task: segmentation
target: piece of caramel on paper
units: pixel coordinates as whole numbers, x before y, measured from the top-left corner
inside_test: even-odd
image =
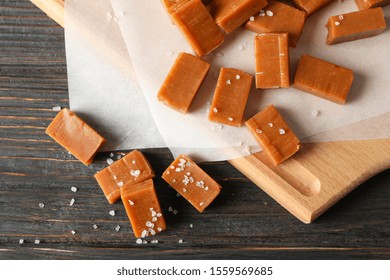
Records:
[[[381,7],[385,6],[390,4],[390,0],[355,0],[355,2],[359,10],[365,10],[370,8]]]
[[[323,7],[332,2],[336,0],[292,0],[293,4],[300,9],[306,12],[308,16],[312,14]]]

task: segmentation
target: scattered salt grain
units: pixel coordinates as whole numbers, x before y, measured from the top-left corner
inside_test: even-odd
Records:
[[[286,133],[284,129],[280,128],[279,130],[279,134],[282,135],[284,135]]]
[[[118,155],[117,158],[118,160],[122,158],[122,155]]]
[[[240,75],[236,75],[236,79],[238,80],[242,77]]]
[[[44,208],[45,204],[44,206],[44,203],[39,203],[39,207],[42,208]]]
[[[138,238],[136,241],[137,244],[142,244],[142,239]]]
[[[162,231],[162,228],[161,229],[160,227],[156,229],[160,232]]]
[[[217,113],[218,111],[218,109],[214,107],[213,110],[213,112]]]
[[[338,26],[340,25],[340,22],[336,21],[335,20],[335,25]]]
[[[201,206],[205,205],[204,204],[204,202],[202,202],[198,205]]]
[[[107,163],[110,165],[114,162],[113,159],[109,158],[107,158]]]
[[[72,206],[74,205],[75,201],[75,200],[73,197],[70,201],[69,205]]]
[[[204,189],[205,191],[209,190],[209,187],[207,185]]]
[[[75,235],[76,233],[75,229],[74,231],[73,229],[71,232],[72,235]]]
[[[233,118],[229,117],[228,119],[229,121],[233,121]]]
[[[191,227],[189,228],[193,228],[193,224],[188,225]]]
[[[128,200],[129,203],[132,207],[134,204],[135,203],[131,200]]]
[[[33,242],[36,244],[40,244],[40,240],[38,239],[37,239]]]
[[[253,17],[252,15],[249,20],[253,22],[255,19],[254,15]]]
[[[178,243],[183,243],[184,242],[183,239],[179,239]]]
[[[136,160],[134,160],[133,159],[132,164],[136,164]]]
[[[169,206],[168,211],[170,212],[174,211],[173,210],[172,206]]]
[[[93,229],[97,229],[98,227],[95,223],[93,226]]]
[[[122,182],[123,181],[117,183],[118,188],[119,187],[121,187],[125,184]]]
[[[273,123],[269,123],[269,125],[268,123],[269,127],[273,128],[271,127],[273,127]]]
[[[151,243],[153,244],[157,244],[158,242],[158,240],[152,240]]]
[[[263,131],[259,129],[256,129],[256,133],[261,134],[263,133]]]
[[[19,244],[23,244],[24,243],[24,239],[20,239],[19,242]]]
[[[112,216],[115,216],[115,210],[111,210],[110,212],[109,210],[109,214]]]
[[[143,244],[147,244],[148,242],[145,240],[142,241]]]
[[[265,15],[265,11],[264,10],[260,10],[259,15],[259,16],[264,17]]]
[[[137,177],[140,175],[141,171],[139,170],[131,170],[130,173],[132,176]]]
[[[119,232],[117,231],[119,231],[121,227],[118,225],[115,227],[115,231]]]
[[[56,111],[61,111],[61,107],[59,106],[55,106],[51,108],[53,109],[51,110]]]
[[[229,78],[227,81],[226,79],[226,84],[232,85],[231,84],[231,80]]]
[[[343,15],[339,15],[339,19],[342,20],[344,19]]]
[[[77,192],[78,189],[76,187],[72,186],[71,189],[72,192]]]
[[[114,157],[114,153],[110,153],[110,156],[111,158]]]
[[[273,16],[273,12],[269,10],[266,11],[267,16],[272,17]]]
[[[162,215],[162,213],[157,213],[156,215],[157,217],[161,217]]]

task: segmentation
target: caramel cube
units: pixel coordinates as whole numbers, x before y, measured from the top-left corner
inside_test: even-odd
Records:
[[[197,56],[201,57],[211,52],[223,43],[224,39],[224,35],[208,12],[206,8],[200,0],[191,0],[183,4],[181,2],[178,7],[174,5],[169,8],[169,12],[174,22],[181,32]]]
[[[153,180],[151,179],[136,184],[132,184],[131,182],[126,183],[121,189],[121,198],[133,229],[134,235],[138,238],[143,238],[147,236],[152,236],[166,229],[166,225],[160,206],[156,192],[154,187]]]
[[[103,137],[98,134],[97,132],[81,119],[73,112],[66,108],[61,110],[46,129],[46,134],[47,134],[84,164],[89,165],[92,161],[94,156],[98,150],[106,141]]]
[[[138,150],[134,150],[112,164],[98,172],[94,176],[105,195],[110,204],[115,203],[120,197],[120,188],[126,184],[133,184],[141,182],[150,179],[154,177],[154,172],[151,167],[148,161],[142,153]]]
[[[213,0],[208,7],[209,12],[214,19],[218,25],[227,35],[236,29],[246,21],[253,15],[257,13],[264,7],[268,4],[266,0]]]
[[[263,149],[269,156],[274,164],[276,165],[286,160],[296,153],[301,147],[299,139],[295,135],[286,123],[275,107],[271,104],[246,122],[246,126]]]
[[[222,187],[198,166],[198,165],[185,155],[181,155],[173,161],[173,163],[164,171],[162,178],[183,197],[187,200],[201,213],[205,210],[218,195]]]
[[[335,0],[292,0],[293,4],[300,9],[306,12],[308,16],[310,15],[321,8],[334,1]]]
[[[288,33],[264,33],[256,36],[254,41],[255,45],[256,74],[255,78],[256,82],[256,88],[286,88],[290,87],[289,66],[289,56]]]
[[[276,33],[285,32],[289,34],[289,43],[291,47],[296,47],[299,38],[303,30],[306,16],[305,12],[295,8],[283,3],[275,1],[270,1],[268,6],[263,10],[262,9],[257,16],[253,17],[246,23],[245,27],[250,30],[257,33]]]
[[[157,97],[160,102],[182,113],[186,113],[188,110],[192,101],[204,79],[210,67],[208,63],[197,57],[186,53],[180,53],[177,58],[169,73],[160,89]]]
[[[221,68],[214,95],[209,114],[209,120],[215,122],[221,123],[233,126],[241,126],[242,120],[250,90],[253,78],[251,75],[239,70],[231,68]]]
[[[293,87],[298,89],[318,96],[343,105],[345,103],[354,78],[352,70],[345,68],[309,55],[303,55],[300,59],[294,79]]]
[[[386,24],[382,8],[378,7],[378,8],[369,9],[335,16],[329,18],[326,26],[328,30],[328,34],[326,43],[330,45],[340,43],[362,39],[374,36],[379,34],[383,32],[386,28]]]
[[[390,0],[355,0],[355,2],[359,10],[365,10],[371,8],[380,7],[385,6],[390,4]]]

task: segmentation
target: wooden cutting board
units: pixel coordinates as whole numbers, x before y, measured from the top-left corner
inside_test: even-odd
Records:
[[[292,158],[276,167],[271,162],[264,153],[258,153],[230,161],[231,164],[301,221],[307,223],[311,222],[364,181],[384,170],[390,168],[390,138],[377,140],[366,140],[331,142],[305,143],[301,151]],[[64,28],[64,0],[30,0],[59,24]],[[390,115],[386,114],[381,117],[388,120]]]

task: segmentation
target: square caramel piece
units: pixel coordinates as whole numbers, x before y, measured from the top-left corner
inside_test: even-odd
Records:
[[[201,213],[205,210],[218,195],[222,187],[198,166],[198,165],[185,155],[181,155],[173,161],[173,163],[163,172],[162,178],[183,197],[188,201]]]
[[[209,120],[211,121],[233,126],[241,126],[242,121],[245,109],[253,79],[252,75],[246,73],[240,70],[229,68],[221,68],[209,114]]]
[[[168,11],[170,14],[175,24],[179,29],[197,56],[201,57],[211,52],[223,43],[224,39],[224,35],[207,10],[201,0],[191,0],[184,3],[179,2],[179,3],[170,7]]]
[[[295,8],[283,3],[275,1],[270,1],[268,6],[261,10],[259,14],[254,17],[251,17],[249,21],[246,23],[245,27],[250,30],[256,33],[284,33],[284,32],[289,34],[289,43],[291,47],[296,47],[299,38],[303,30],[306,16],[305,12]]]
[[[328,30],[328,34],[326,42],[329,45],[335,44],[362,39],[378,35],[383,32],[386,28],[386,23],[383,12],[382,8],[378,7],[379,8],[375,8],[339,15],[333,16],[329,18],[326,26]]]
[[[61,110],[46,129],[46,134],[47,134],[83,163],[83,164],[88,165],[92,162],[94,156],[98,150],[106,141],[106,140],[73,112],[66,108]]]
[[[312,14],[316,11],[320,9],[330,3],[334,1],[335,0],[292,0],[293,4],[298,8],[306,12],[308,16]]]
[[[182,113],[186,113],[199,88],[207,74],[211,65],[199,58],[187,53],[180,53],[173,65],[157,95],[158,100],[164,104]]]
[[[359,10],[366,10],[370,8],[381,7],[385,6],[390,4],[390,0],[355,0],[355,2]]]
[[[293,87],[300,90],[307,92],[334,102],[341,104],[345,103],[354,78],[353,71],[344,67],[307,55],[303,55],[299,60],[296,73],[294,78]]]
[[[284,161],[294,155],[301,147],[299,139],[295,135],[286,123],[275,107],[271,104],[246,122],[245,124],[258,143],[269,156],[274,164],[276,165]]]
[[[138,238],[143,238],[148,236],[152,236],[166,229],[166,225],[152,179],[151,179],[135,184],[127,183],[120,189],[122,201],[131,224],[133,229],[134,235]]]
[[[255,45],[256,77],[255,75],[256,87],[264,89],[271,88],[286,88],[290,87],[289,62],[289,54],[288,33],[264,33],[256,36],[254,41]]]
[[[207,7],[211,15],[214,19],[220,28],[227,34],[231,33],[233,31],[248,20],[251,16],[257,13],[268,4],[266,0],[213,0]]]
[[[148,161],[142,153],[138,150],[134,150],[112,164],[98,172],[94,176],[105,195],[110,204],[115,203],[120,197],[120,189],[123,185],[128,184],[133,184],[137,183],[153,178],[155,175]]]

